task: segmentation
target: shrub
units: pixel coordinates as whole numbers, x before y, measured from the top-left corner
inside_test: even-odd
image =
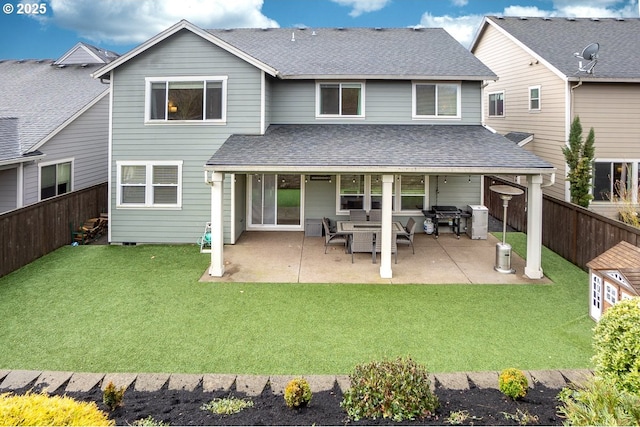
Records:
[[[594,377],[581,386],[575,386],[562,389],[557,398],[561,404],[558,408],[558,414],[567,420],[567,424],[572,425],[640,425],[640,397],[616,387],[614,379],[609,378]]]
[[[346,409],[348,416],[355,421],[365,418],[390,418],[395,421],[411,420],[431,416],[439,404],[437,396],[430,390],[430,381],[426,368],[418,364],[409,358],[399,358],[394,361],[375,361],[367,364],[357,365],[350,377],[351,387],[345,392],[341,406]]]
[[[103,392],[103,403],[112,411],[116,409],[117,407],[122,406],[123,402],[124,394],[126,389],[125,387],[117,388],[113,382],[109,382],[105,388]]]
[[[307,405],[311,401],[312,393],[308,382],[303,378],[295,378],[286,385],[284,392],[284,398],[286,405],[290,408],[296,408]]]
[[[151,416],[147,416],[146,418],[139,419],[135,421],[134,420],[133,426],[148,427],[157,427],[155,426],[162,427],[169,426],[169,424],[155,419]]]
[[[217,398],[206,404],[203,404],[200,409],[221,415],[229,415],[238,413],[247,408],[253,407],[253,401],[232,397],[225,398]]]
[[[593,361],[596,375],[603,377],[612,377],[617,387],[636,394],[640,394],[640,298],[633,299],[620,301],[604,313],[594,330],[593,343],[594,352]]]
[[[527,394],[528,388],[528,382],[526,377],[521,370],[514,368],[507,368],[502,371],[499,376],[499,390],[505,395],[515,400],[523,397]]]
[[[36,394],[29,392],[23,395],[15,395],[11,393],[0,394],[0,425],[6,426],[111,426],[115,424],[113,420],[109,419],[107,414],[99,409],[94,402],[80,402],[65,396],[50,396],[45,393]]]

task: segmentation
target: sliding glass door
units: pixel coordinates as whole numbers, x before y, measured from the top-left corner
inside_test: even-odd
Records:
[[[302,181],[301,175],[281,174],[253,174],[249,180],[249,224],[250,228],[279,228],[300,229],[302,225],[301,220]]]

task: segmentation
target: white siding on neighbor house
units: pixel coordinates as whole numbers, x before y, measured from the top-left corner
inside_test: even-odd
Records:
[[[0,170],[0,214],[7,211],[15,209],[17,206],[17,167],[12,167],[12,168]]]
[[[557,168],[557,177],[555,186],[545,188],[545,193],[564,200],[565,186],[564,178],[565,164],[561,149],[566,144],[566,117],[565,100],[566,84],[560,77],[515,43],[489,25],[473,53],[499,77],[497,81],[489,83],[484,90],[484,107],[485,123],[503,135],[509,132],[525,132],[534,134],[534,140],[524,147],[547,161]],[[488,93],[504,91],[504,117],[488,117]],[[533,86],[540,86],[540,111],[529,110],[529,88]]]
[[[204,181],[204,165],[211,156],[232,133],[260,133],[260,109],[261,77],[258,69],[188,31],[184,30],[161,42],[115,69],[112,82],[113,98],[113,126],[111,208],[111,242],[170,243],[195,243],[211,215],[211,189]],[[177,123],[145,124],[145,77],[198,76],[227,76],[227,124]],[[160,161],[165,160],[183,160],[182,175],[182,207],[177,210],[115,208],[116,186],[116,162],[128,160]],[[230,179],[228,174],[225,180],[225,242],[230,241]]]
[[[49,164],[72,159],[72,190],[78,190],[106,182],[108,178],[108,133],[109,97],[108,94],[86,111],[39,148],[46,156],[39,162]],[[39,163],[25,163],[24,172],[24,205],[32,204],[39,201]]]
[[[364,82],[365,112],[365,118],[316,118],[316,80],[286,80],[282,81],[272,80],[271,113],[271,122],[275,124],[326,124],[349,123],[386,124],[481,124],[480,97],[480,82],[461,82],[461,119],[442,119],[416,120],[412,119],[412,80],[402,81],[370,80]]]

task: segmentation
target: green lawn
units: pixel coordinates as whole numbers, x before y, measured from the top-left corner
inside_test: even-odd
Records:
[[[590,367],[592,321],[587,317],[588,275],[546,249],[543,253],[543,270],[555,283],[551,285],[392,285],[201,283],[197,281],[208,265],[209,255],[200,254],[195,246],[146,246],[66,246],[7,276],[0,279],[0,369],[21,369],[99,372],[151,372],[269,374],[338,374],[350,372],[355,364],[385,357],[410,356],[434,372],[470,370],[498,370],[512,366],[524,369],[581,368]],[[525,252],[525,236],[514,232],[507,239],[520,254]]]

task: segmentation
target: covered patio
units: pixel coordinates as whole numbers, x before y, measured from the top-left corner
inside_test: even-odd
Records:
[[[524,276],[525,261],[513,252],[511,266],[517,270],[515,274],[500,273],[494,270],[496,239],[491,233],[486,240],[473,240],[464,234],[458,240],[453,233],[444,233],[437,239],[422,232],[416,234],[414,240],[415,256],[409,247],[398,247],[398,263],[393,265],[393,278],[380,278],[380,257],[378,253],[376,265],[372,263],[371,253],[354,253],[354,260],[339,246],[330,246],[324,254],[324,237],[308,237],[302,232],[279,233],[255,231],[243,233],[236,245],[224,245],[224,263],[225,271],[222,277],[211,276],[206,270],[200,281],[211,282],[313,283],[433,284],[537,284],[552,283],[545,277],[538,279],[530,279]]]

